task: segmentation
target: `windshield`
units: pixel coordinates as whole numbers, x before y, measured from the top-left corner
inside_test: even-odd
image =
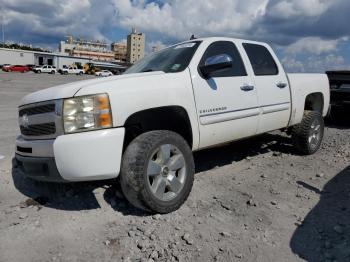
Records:
[[[156,71],[162,71],[166,73],[174,73],[183,71],[189,64],[194,54],[201,42],[199,41],[194,41],[180,44],[167,48],[155,53],[150,54],[137,62],[127,70],[124,74],[136,73]]]

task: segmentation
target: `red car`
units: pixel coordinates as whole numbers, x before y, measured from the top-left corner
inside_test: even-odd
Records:
[[[19,72],[24,73],[30,71],[30,70],[27,66],[19,65],[14,65],[9,67],[3,68],[3,71],[10,72]]]

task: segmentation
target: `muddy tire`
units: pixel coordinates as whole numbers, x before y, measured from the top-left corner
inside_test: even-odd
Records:
[[[301,123],[293,127],[292,132],[292,136],[293,142],[296,147],[301,154],[305,155],[309,155],[313,154],[318,151],[322,143],[324,132],[324,121],[322,116],[319,112],[313,111],[305,111],[304,115]]]
[[[194,178],[194,164],[192,152],[186,141],[179,134],[169,131],[152,131],[140,135],[131,142],[126,149],[123,156],[120,177],[120,181],[123,193],[129,202],[136,207],[152,213],[168,213],[177,210],[187,199],[191,191]]]

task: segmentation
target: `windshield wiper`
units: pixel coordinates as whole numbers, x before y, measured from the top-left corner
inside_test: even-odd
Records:
[[[145,69],[140,72],[153,72],[155,70],[151,69]]]

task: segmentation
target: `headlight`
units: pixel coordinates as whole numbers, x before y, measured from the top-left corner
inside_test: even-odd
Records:
[[[107,94],[99,94],[97,95],[85,96],[73,98],[65,99],[63,107],[63,122],[65,133],[71,133],[94,130],[99,129],[108,128],[112,127],[112,120],[109,99]]]

